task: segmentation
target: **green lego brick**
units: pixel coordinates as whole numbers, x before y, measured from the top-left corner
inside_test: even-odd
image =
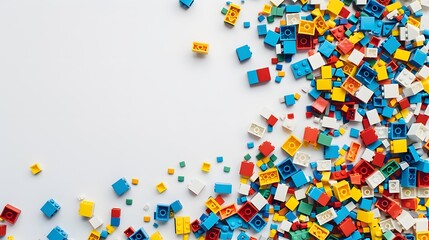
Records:
[[[130,205],[128,206],[132,205],[133,201],[132,199],[126,199],[126,205]]]
[[[269,23],[273,23],[274,21],[274,15],[271,15],[267,17],[267,22]]]
[[[184,178],[185,180],[184,176],[178,176],[178,182],[184,182]]]
[[[393,174],[398,170],[401,168],[399,164],[395,161],[390,161],[381,168],[380,171],[383,175],[386,178],[390,177]]]
[[[276,155],[272,154],[270,157],[270,159],[273,163],[274,162],[278,159]]]
[[[303,201],[300,201],[300,203],[298,207],[298,212],[299,212],[305,215],[310,216],[311,213],[313,208],[313,205],[307,203]]]
[[[229,173],[230,171],[230,167],[226,166],[225,165],[223,170],[225,173]]]
[[[265,157],[264,156],[262,153],[258,153],[256,156],[257,161],[258,160],[260,160]]]
[[[245,160],[247,161],[251,159],[251,158],[250,154],[246,154],[244,157]]]
[[[224,15],[226,15],[228,11],[228,9],[224,8],[222,8],[221,13]]]
[[[184,168],[186,165],[185,161],[181,161],[180,163],[179,161],[179,166],[182,168]]]

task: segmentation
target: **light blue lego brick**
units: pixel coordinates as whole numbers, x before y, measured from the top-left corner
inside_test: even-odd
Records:
[[[191,6],[194,1],[195,0],[179,0],[180,4],[185,7],[187,8],[191,7]]]
[[[171,204],[170,205],[170,209],[175,213],[179,212],[182,208],[183,210],[183,207],[180,201],[181,200],[177,200],[175,201]]]
[[[44,213],[44,215],[50,218],[56,214],[60,209],[61,208],[58,203],[56,203],[54,199],[50,199],[44,204],[40,210]]]
[[[236,53],[239,60],[241,62],[251,58],[252,54],[251,50],[250,52],[250,48],[247,44],[236,49]]]
[[[232,192],[232,184],[228,183],[215,183],[214,190],[215,193],[222,194],[231,194]]]
[[[68,235],[63,229],[58,226],[55,227],[55,228],[51,230],[51,231],[47,236],[48,239],[51,240],[67,240]]]
[[[130,186],[127,182],[125,178],[121,178],[113,184],[112,183],[112,187],[117,195],[120,196],[127,192],[130,188]]]
[[[252,70],[247,72],[248,81],[249,85],[254,85],[259,83],[257,72],[256,70]]]
[[[278,42],[280,38],[280,34],[276,33],[276,32],[269,30],[267,34],[264,39],[264,43],[272,47],[275,47]]]

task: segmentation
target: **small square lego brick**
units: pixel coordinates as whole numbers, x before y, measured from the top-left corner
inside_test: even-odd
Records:
[[[144,219],[143,217],[144,222],[147,222],[145,223],[150,222],[151,218],[150,216],[144,216]]]
[[[185,161],[183,161],[179,162],[179,164],[180,168],[184,168],[186,165]]]
[[[218,163],[222,163],[223,161],[223,156],[218,156],[216,159],[216,160]]]
[[[246,21],[244,22],[243,23],[243,27],[246,28],[250,28],[250,22]]]
[[[207,162],[203,162],[201,169],[203,172],[209,172],[210,170],[211,164]]]
[[[173,175],[175,171],[174,168],[168,168],[167,172],[169,175]]]
[[[188,185],[188,189],[196,195],[197,195],[202,191],[205,186],[205,183],[197,179],[193,179]]]
[[[89,221],[89,222],[93,229],[97,229],[98,228],[102,225],[103,225],[103,222],[101,218],[97,216],[92,217]]]
[[[185,180],[184,176],[178,176],[178,182],[184,182],[184,178]]]
[[[139,179],[137,178],[132,178],[131,182],[133,186],[134,185],[138,185],[139,183]]]
[[[32,165],[31,164],[30,169],[33,175],[35,175],[41,172],[42,170],[39,164],[37,163]]]
[[[247,148],[250,149],[254,148],[254,142],[248,142],[247,144]]]
[[[115,192],[118,196],[120,196],[127,192],[130,188],[129,184],[128,183],[125,178],[121,178],[113,184],[112,183],[112,187]]]
[[[130,206],[131,205],[133,204],[133,200],[131,199],[126,199],[126,205]]]
[[[229,173],[230,171],[230,167],[226,166],[224,166],[223,170],[225,173]]]
[[[156,187],[157,191],[160,193],[162,193],[167,190],[167,188],[164,182],[161,182],[157,184]]]

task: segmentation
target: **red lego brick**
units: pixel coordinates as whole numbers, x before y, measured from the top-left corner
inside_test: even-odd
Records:
[[[198,219],[197,219],[192,222],[190,227],[191,227],[192,232],[197,232],[200,228],[200,223]]]
[[[379,152],[375,152],[375,154],[373,158],[373,161],[370,163],[373,165],[381,168],[384,164],[385,156],[385,154]]]
[[[362,184],[361,179],[361,175],[359,174],[351,174],[349,175],[350,177],[350,182],[355,185],[360,185]]]
[[[351,173],[354,174],[359,174],[361,177],[361,182],[364,183],[367,177],[374,173],[375,171],[374,167],[370,166],[372,165],[366,161],[362,160],[361,160],[352,168]]]
[[[337,47],[343,54],[347,54],[351,52],[354,48],[354,44],[347,38],[345,38],[340,42],[338,43]]]
[[[392,70],[392,71],[396,71],[399,66],[394,62],[396,61],[391,61],[385,66],[389,67],[390,66]]]
[[[309,35],[299,34],[297,36],[296,49],[299,50],[309,50],[313,48],[313,36]]]
[[[259,147],[260,148],[258,148],[262,155],[264,155],[266,157],[274,151],[275,147],[268,141],[264,141]]]
[[[343,18],[347,19],[350,14],[350,12],[347,8],[343,7],[340,12],[339,15],[340,16]]]
[[[271,61],[271,63],[275,65],[276,64],[278,63],[278,58],[272,58]]]
[[[323,113],[329,104],[329,102],[325,99],[321,97],[319,97],[313,102],[312,106],[311,106],[314,111],[320,114]]]
[[[417,179],[417,187],[429,187],[429,173],[425,173],[420,171],[418,171],[417,176],[418,176]]]
[[[376,47],[378,47],[381,41],[381,38],[380,37],[372,36],[370,40],[370,44],[371,44]]]
[[[4,224],[0,225],[0,237],[2,237],[6,236],[6,233],[7,225],[2,225]]]
[[[345,37],[345,31],[343,26],[341,25],[339,26],[334,28],[330,30],[331,33],[337,41],[342,41]]]
[[[13,224],[16,222],[21,212],[21,210],[11,205],[7,204],[4,208],[1,214],[0,215],[1,218],[10,223]]]
[[[342,232],[345,237],[346,237],[350,236],[353,232],[357,230],[357,228],[355,224],[353,223],[352,219],[348,217],[342,222],[338,225],[339,230]]]
[[[264,68],[258,69],[255,71],[257,72],[258,80],[259,83],[266,82],[270,81],[271,79],[271,77],[270,72],[268,67]]]
[[[124,232],[124,234],[128,237],[129,237],[133,234],[134,234],[135,231],[131,226],[127,228]]]
[[[318,136],[319,134],[319,130],[316,128],[306,127],[304,133],[303,141],[304,139],[304,141],[314,145],[318,144],[317,143]]]
[[[349,173],[347,171],[343,170],[339,171],[332,172],[331,177],[331,179],[338,180],[336,181],[346,179],[349,177]]]
[[[324,192],[322,194],[317,201],[320,205],[325,206],[328,204],[331,198]]]
[[[267,119],[267,124],[271,126],[273,126],[277,123],[278,119],[278,118],[273,115],[269,115],[271,116]]]
[[[389,206],[387,212],[393,219],[395,219],[401,214],[403,210],[399,204],[393,201]]]
[[[335,56],[334,55],[330,56],[330,57],[326,59],[327,64],[332,65],[330,64],[334,64],[339,61],[338,57]]]
[[[212,227],[214,228],[209,229],[206,233],[205,240],[218,240],[220,236],[220,229],[218,228]]]
[[[360,132],[360,136],[362,141],[366,146],[370,145],[378,140],[378,136],[376,134],[375,130],[372,128],[369,128],[365,129]]]
[[[225,201],[222,197],[221,195],[217,195],[215,199],[216,202],[220,205],[222,205]]]
[[[111,217],[114,218],[120,218],[121,216],[121,209],[119,208],[112,208],[111,211]]]
[[[401,199],[401,205],[403,208],[407,208],[414,211],[417,210],[418,203],[416,198],[412,198],[414,199]]]
[[[351,121],[355,119],[356,111],[357,110],[353,108],[349,108],[347,111],[346,116],[346,120]]]
[[[251,177],[253,174],[254,167],[254,163],[253,162],[243,161],[241,163],[239,174],[244,177]]]
[[[419,114],[416,119],[416,122],[414,123],[423,123],[421,124],[426,125],[427,122],[429,118],[429,116],[423,114]]]
[[[248,222],[258,213],[258,209],[256,207],[255,208],[251,202],[247,202],[238,210],[237,214],[245,221]]]
[[[287,118],[290,119],[294,119],[294,113],[289,113],[288,115],[287,113]]]
[[[382,198],[377,199],[376,203],[375,204],[376,207],[379,208],[380,211],[385,212],[387,213],[389,206],[394,202],[391,199],[385,196],[380,197]]]

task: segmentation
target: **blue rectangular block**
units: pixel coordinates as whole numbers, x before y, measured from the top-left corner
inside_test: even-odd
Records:
[[[215,193],[222,194],[231,194],[232,192],[232,184],[226,183],[215,183],[214,190]]]

